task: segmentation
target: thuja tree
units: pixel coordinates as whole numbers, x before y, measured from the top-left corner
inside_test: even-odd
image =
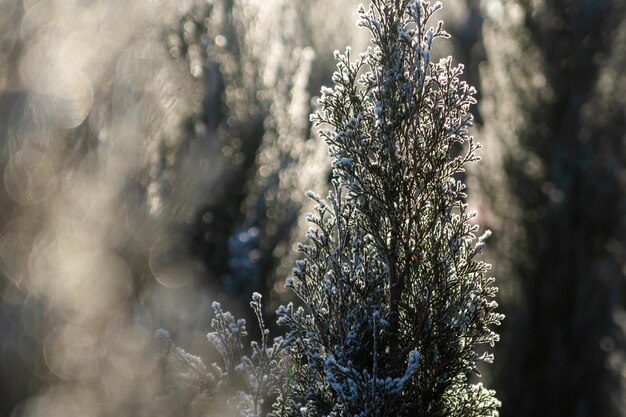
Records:
[[[493,359],[480,345],[494,343],[498,338],[491,328],[503,318],[495,310],[493,279],[487,276],[489,265],[477,259],[488,233],[476,238],[478,227],[472,220],[474,214],[467,211],[465,185],[458,178],[468,164],[477,160],[478,145],[469,134],[474,89],[459,79],[463,69],[448,58],[431,63],[431,49],[436,38],[447,37],[441,22],[429,28],[430,18],[441,6],[413,0],[393,1],[374,0],[367,11],[360,7],[360,25],[371,32],[373,46],[353,62],[349,52],[336,54],[337,70],[333,76],[334,88],[323,89],[319,112],[312,117],[329,147],[333,168],[331,192],[325,200],[311,192],[307,194],[316,202],[315,214],[309,215],[308,243],[298,246],[302,256],[287,283],[304,306],[287,305],[278,309],[278,323],[286,327],[286,335],[270,344],[260,314],[260,295],[255,295],[252,303],[262,328],[263,343],[253,343],[251,357],[244,356],[242,338],[244,324],[216,306],[215,331],[208,337],[224,359],[223,365],[206,367],[196,358],[172,348],[171,369],[183,369],[182,376],[200,391],[197,397],[208,398],[228,387],[239,392],[234,401],[227,400],[226,409],[249,415],[299,416],[496,416],[499,403],[492,392],[475,381],[478,365]],[[243,381],[232,375],[241,371]],[[171,347],[168,335],[160,333]]]
[[[624,415],[623,374],[625,341],[623,324],[626,233],[624,227],[625,170],[624,147],[624,100],[626,88],[623,77],[626,25],[626,8],[623,2],[610,0],[565,2],[549,0],[530,2],[518,0],[492,0],[483,4],[486,17],[484,38],[488,61],[483,77],[485,127],[483,133],[489,147],[480,177],[484,202],[490,208],[491,216],[485,219],[499,232],[493,250],[498,259],[497,272],[504,277],[502,295],[511,317],[502,328],[503,341],[496,382],[503,402],[502,414],[508,416],[549,415],[553,416]]]
[[[294,416],[379,416],[475,416],[496,415],[498,403],[492,392],[473,382],[478,363],[491,361],[492,355],[477,352],[479,344],[492,344],[499,338],[489,327],[502,319],[495,311],[493,279],[487,276],[489,265],[476,259],[488,234],[476,239],[477,228],[465,203],[465,185],[457,179],[468,163],[476,161],[478,145],[468,133],[472,118],[468,111],[473,102],[474,89],[459,79],[463,69],[449,58],[431,63],[431,49],[435,39],[448,36],[440,23],[429,28],[429,20],[441,5],[409,0],[390,1],[374,0],[367,11],[361,8],[359,25],[371,31],[373,45],[353,62],[349,47],[344,54],[336,53],[337,69],[333,77],[334,88],[322,90],[321,110],[312,117],[329,146],[333,167],[332,190],[325,201],[309,192],[318,205],[308,219],[314,226],[307,232],[308,244],[298,246],[305,258],[298,262],[288,283],[305,305],[299,309],[291,305],[279,309],[279,323],[288,326],[286,340],[293,370],[289,399],[280,398]]]

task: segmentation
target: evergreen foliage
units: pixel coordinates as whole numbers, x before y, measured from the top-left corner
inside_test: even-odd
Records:
[[[325,129],[320,133],[329,146],[333,165],[333,186],[327,202],[314,195],[308,195],[317,201],[316,214],[308,217],[313,226],[307,233],[309,244],[299,246],[306,259],[299,261],[288,284],[305,304],[306,308],[287,307],[279,309],[279,323],[288,326],[287,342],[294,360],[298,365],[294,393],[300,407],[291,406],[296,415],[337,415],[348,416],[403,415],[444,416],[494,415],[498,403],[492,392],[469,382],[478,362],[491,360],[491,355],[475,353],[477,344],[495,342],[498,336],[488,327],[502,319],[494,310],[492,279],[487,277],[488,265],[475,259],[488,232],[473,243],[478,227],[471,222],[472,214],[467,211],[465,185],[456,179],[469,162],[477,161],[477,145],[467,131],[472,119],[468,111],[475,90],[459,79],[463,67],[453,65],[449,57],[435,64],[429,60],[434,39],[447,36],[440,23],[430,29],[427,22],[440,6],[418,1],[373,1],[368,11],[361,8],[359,25],[371,31],[373,47],[352,63],[349,47],[344,55],[337,53],[338,69],[333,77],[335,88],[322,90],[321,110],[311,118]],[[457,145],[465,145],[464,151],[456,157]]]
[[[503,401],[502,414],[508,416],[619,416],[624,415],[623,349],[626,345],[623,321],[624,267],[624,133],[625,129],[624,102],[626,87],[623,76],[625,20],[626,12],[623,2],[609,0],[564,2],[548,0],[537,1],[495,0],[484,3],[485,18],[484,37],[488,60],[483,77],[485,127],[482,134],[490,149],[479,169],[483,203],[492,213],[484,219],[499,233],[492,255],[498,259],[497,274],[506,278],[500,282],[508,319],[502,329],[503,340],[498,349],[499,358],[495,383]]]
[[[210,376],[208,387],[230,386],[238,394],[228,410],[245,415],[302,416],[496,416],[499,403],[492,392],[474,381],[479,363],[492,361],[492,355],[479,349],[483,343],[493,346],[499,336],[490,328],[503,318],[496,311],[494,279],[488,276],[489,265],[477,259],[490,232],[476,238],[478,228],[467,205],[465,184],[459,179],[467,164],[476,161],[479,146],[467,132],[473,121],[469,109],[474,102],[474,89],[459,79],[463,68],[447,58],[431,63],[431,50],[436,39],[448,36],[441,23],[429,28],[430,17],[442,6],[413,0],[390,1],[374,0],[367,11],[361,7],[359,25],[371,31],[373,46],[352,62],[349,47],[344,54],[336,53],[337,70],[333,76],[334,88],[323,88],[319,111],[311,116],[328,146],[332,162],[332,188],[326,200],[309,191],[306,195],[316,203],[315,212],[307,217],[312,226],[307,233],[308,244],[298,245],[304,259],[298,260],[287,283],[304,305],[298,308],[291,303],[278,309],[278,323],[288,330],[270,349],[259,308],[260,296],[255,294],[252,304],[261,325],[262,344],[253,343],[251,360],[242,355],[243,324],[217,306],[209,339],[224,359],[223,366],[186,365]],[[275,398],[271,411],[253,400]],[[235,370],[243,372],[244,382],[236,383]]]
[[[317,141],[310,141],[310,123],[307,116],[311,111],[310,89],[315,53],[308,45],[311,41],[301,24],[307,10],[304,5],[278,0],[201,0],[180,19],[179,25],[166,36],[168,48],[175,59],[184,62],[204,93],[201,112],[190,123],[195,124],[188,143],[174,151],[181,166],[164,166],[160,178],[181,178],[188,183],[181,187],[180,180],[160,186],[163,201],[170,201],[172,211],[193,211],[193,249],[207,264],[211,273],[221,278],[217,285],[244,304],[252,291],[269,292],[275,282],[271,272],[277,259],[282,259],[293,242],[291,230],[296,227],[301,208],[301,188],[314,186],[310,180],[329,168],[316,160],[324,153]],[[315,71],[328,77],[332,71],[331,66],[317,65]],[[172,190],[202,190],[184,198]],[[182,203],[189,199],[194,201],[190,208]],[[195,182],[202,182],[202,187],[189,187]],[[190,161],[193,171],[186,175]]]
[[[161,397],[161,404],[171,407],[173,413],[180,412],[185,403],[189,404],[189,413],[194,416],[252,416],[267,415],[272,404],[265,401],[276,393],[282,393],[288,386],[284,369],[285,360],[284,339],[279,337],[270,342],[268,336],[270,331],[266,328],[262,315],[261,294],[253,293],[250,305],[257,319],[260,332],[260,341],[254,341],[250,344],[251,352],[248,356],[244,347],[244,341],[247,334],[245,319],[235,319],[230,312],[222,310],[221,305],[215,301],[212,305],[214,316],[211,322],[212,331],[206,337],[219,354],[220,362],[206,366],[201,358],[190,354],[173,344],[168,332],[162,329],[154,333],[164,344],[166,371],[167,396]]]

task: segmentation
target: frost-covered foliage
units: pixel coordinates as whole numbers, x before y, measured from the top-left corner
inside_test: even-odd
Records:
[[[496,273],[501,277],[502,297],[509,318],[502,328],[503,343],[498,345],[499,364],[495,382],[503,402],[503,416],[556,416],[624,416],[624,363],[626,343],[624,330],[625,234],[625,108],[626,87],[623,71],[626,54],[626,8],[624,2],[608,0],[542,1],[493,0],[482,2],[485,14],[484,39],[488,61],[482,74],[484,127],[481,133],[490,150],[478,168],[484,218],[497,232],[497,243],[489,248],[497,260]]]
[[[308,217],[313,226],[307,233],[309,244],[298,246],[305,258],[298,261],[287,283],[304,303],[304,307],[286,306],[278,309],[279,323],[289,328],[286,339],[295,371],[289,397],[282,401],[291,416],[496,416],[498,403],[492,392],[471,381],[480,362],[491,362],[492,355],[476,352],[480,343],[492,344],[499,338],[489,327],[499,323],[501,316],[495,312],[493,279],[487,276],[489,265],[476,259],[489,232],[476,240],[477,228],[465,203],[465,185],[457,179],[467,164],[477,160],[478,145],[467,132],[473,119],[468,112],[475,90],[459,79],[463,67],[452,64],[451,58],[430,62],[433,40],[447,36],[440,21],[435,27],[428,27],[429,18],[441,7],[420,1],[373,1],[367,12],[361,7],[359,25],[371,31],[373,47],[353,61],[349,47],[344,54],[336,53],[338,68],[333,77],[335,88],[322,90],[321,110],[311,118],[324,129],[320,133],[329,146],[333,169],[332,189],[325,201],[313,193],[307,193],[316,203],[315,214]]]
[[[245,349],[244,342],[247,333],[245,319],[236,319],[229,311],[224,311],[219,303],[213,302],[214,317],[211,322],[212,331],[206,337],[219,354],[220,362],[206,366],[203,360],[174,345],[168,332],[160,329],[154,335],[164,343],[163,357],[168,379],[167,395],[161,399],[162,404],[167,405],[189,403],[191,416],[254,416],[267,415],[271,408],[271,401],[266,401],[279,395],[286,386],[287,366],[283,338],[279,337],[271,341],[262,316],[261,294],[253,293],[250,305],[257,319],[261,334],[260,342],[252,341],[249,349]],[[181,412],[174,407],[174,412]]]
[[[473,121],[469,109],[474,102],[474,89],[461,80],[462,66],[452,64],[451,57],[431,63],[431,50],[436,39],[448,36],[441,23],[429,28],[430,18],[441,6],[419,1],[373,1],[367,11],[361,7],[359,25],[370,31],[373,46],[352,62],[349,47],[345,54],[336,53],[338,71],[333,75],[334,89],[323,88],[319,111],[310,118],[322,128],[317,132],[328,145],[333,167],[332,189],[325,201],[313,192],[306,193],[315,203],[315,214],[309,215],[308,244],[298,246],[305,259],[299,259],[286,285],[302,300],[302,308],[289,304],[278,309],[278,324],[287,327],[285,339],[277,338],[270,349],[259,303],[261,297],[255,293],[252,304],[261,328],[262,342],[252,344],[253,354],[247,360],[243,348],[244,325],[214,303],[215,314],[209,339],[222,357],[222,364],[209,367],[172,346],[168,359],[174,388],[191,373],[197,392],[191,403],[198,415],[334,416],[496,416],[499,403],[492,392],[474,381],[479,363],[492,361],[492,356],[478,345],[493,344],[499,339],[492,329],[503,317],[495,312],[493,279],[487,276],[489,265],[477,259],[490,232],[479,237],[466,203],[465,185],[459,179],[468,163],[476,161],[479,146],[467,132]],[[254,247],[258,234],[251,228],[239,235],[240,241]]]

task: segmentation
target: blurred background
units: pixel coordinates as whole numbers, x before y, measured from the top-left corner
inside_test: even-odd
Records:
[[[0,416],[22,417],[211,415],[193,406],[195,387],[183,385],[172,394],[163,371],[153,331],[165,327],[176,344],[210,362],[217,356],[206,341],[212,299],[239,316],[250,317],[248,302],[253,290],[263,294],[268,315],[289,297],[282,285],[296,258],[293,246],[303,236],[304,190],[312,189],[324,195],[330,167],[325,148],[307,120],[321,85],[331,85],[334,49],[364,50],[369,35],[356,27],[356,0],[0,0]],[[474,134],[483,145],[483,160],[469,171],[470,202],[479,212],[479,223],[495,231],[486,254],[500,287],[499,304],[507,318],[501,327],[495,362],[482,376],[503,403],[501,416],[626,416],[626,77],[626,3],[622,0],[446,0],[440,16],[453,38],[436,46],[441,56],[451,55],[466,66],[466,79],[480,91]]]

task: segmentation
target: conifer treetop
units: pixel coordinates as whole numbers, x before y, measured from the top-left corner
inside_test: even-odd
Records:
[[[304,303],[306,308],[282,307],[279,322],[289,327],[287,342],[298,368],[293,404],[305,404],[294,415],[372,416],[385,415],[450,416],[493,416],[499,404],[492,392],[468,380],[477,373],[477,363],[492,361],[492,355],[476,353],[478,344],[494,344],[499,337],[489,328],[503,319],[495,310],[493,279],[487,276],[489,265],[476,259],[490,232],[476,238],[478,229],[466,207],[466,186],[460,178],[468,163],[478,161],[478,145],[468,132],[473,120],[468,108],[475,103],[475,90],[460,79],[464,67],[453,64],[450,57],[432,63],[431,52],[435,39],[448,36],[441,22],[429,27],[431,17],[442,5],[412,0],[373,0],[367,11],[359,7],[359,25],[370,30],[372,46],[353,61],[350,48],[343,53],[336,52],[337,69],[332,78],[335,87],[322,89],[319,111],[311,117],[329,147],[333,170],[332,189],[326,201],[310,193],[317,204],[316,213],[308,218],[312,225],[307,234],[308,243],[299,247],[305,258],[298,262],[287,283]]]

